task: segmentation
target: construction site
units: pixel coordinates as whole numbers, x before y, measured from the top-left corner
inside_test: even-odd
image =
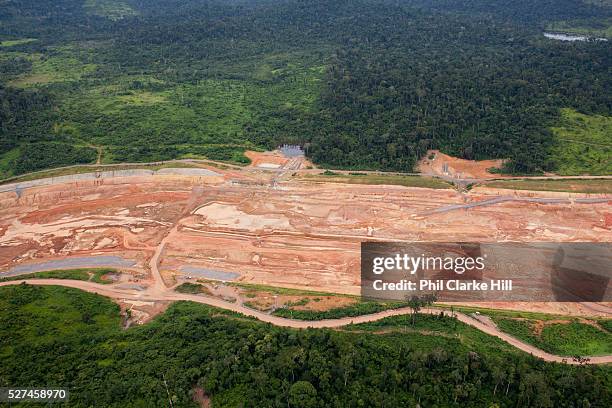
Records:
[[[483,242],[612,242],[612,199],[611,195],[508,190],[477,187],[467,190],[448,184],[446,188],[425,188],[378,184],[348,184],[309,179],[301,176],[318,172],[302,155],[278,152],[248,152],[253,164],[247,167],[200,163],[190,168],[109,171],[72,175],[0,185],[0,278],[48,270],[90,267],[109,267],[122,271],[112,287],[133,293],[135,299],[157,289],[158,294],[185,281],[208,280],[310,290],[333,294],[358,295],[360,291],[360,244],[365,241],[384,242],[439,242],[460,241]],[[591,305],[564,303],[526,304],[489,304],[484,306],[578,315],[609,315],[611,305]],[[323,303],[333,306],[333,298]]]

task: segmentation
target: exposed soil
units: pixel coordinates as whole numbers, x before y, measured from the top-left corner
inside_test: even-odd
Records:
[[[424,174],[445,176],[449,176],[453,178],[473,178],[477,179],[496,178],[500,178],[499,174],[490,173],[487,169],[495,168],[499,168],[504,165],[504,160],[485,160],[479,161],[462,159],[450,156],[435,150],[430,150],[427,154],[417,165],[417,170]]]
[[[251,161],[250,167],[271,168],[279,168],[286,164],[290,160],[277,151],[269,152],[264,152],[246,151],[245,156],[249,158]]]
[[[128,328],[134,325],[141,325],[147,323],[156,316],[165,312],[171,303],[167,301],[147,301],[129,300],[125,299],[118,302],[121,310],[121,315],[123,318],[123,327]]]
[[[177,284],[180,267],[186,265],[239,274],[240,282],[358,295],[360,280],[360,242],[365,241],[583,241],[612,242],[611,202],[580,204],[563,202],[547,203],[517,201],[501,202],[471,208],[455,207],[494,199],[498,196],[482,192],[460,193],[456,191],[381,185],[353,185],[333,183],[311,183],[279,177],[278,172],[248,169],[217,170],[222,176],[158,175],[81,180],[63,184],[26,188],[19,197],[13,192],[0,193],[0,272],[20,264],[77,256],[113,254],[137,261],[134,267],[143,286],[158,285],[157,290]],[[610,310],[565,303],[543,306],[551,312],[581,315],[606,315]],[[286,161],[291,169],[300,167],[304,162],[278,157],[278,153],[257,153],[256,159]],[[544,311],[536,304],[496,303],[494,307]],[[303,307],[326,307],[343,303],[339,298],[331,297],[324,301],[309,303]],[[152,275],[152,263],[159,267],[160,280]]]

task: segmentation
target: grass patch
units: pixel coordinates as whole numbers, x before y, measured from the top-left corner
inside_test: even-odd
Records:
[[[241,288],[246,290],[266,292],[273,294],[282,295],[293,295],[316,296],[332,296],[353,297],[357,297],[357,296],[334,293],[323,292],[317,291],[312,291],[299,289],[287,288],[266,285],[258,284],[249,284],[237,282],[227,282],[226,285]],[[199,280],[205,282],[205,280]]]
[[[133,16],[139,14],[131,6],[124,1],[118,0],[86,0],[83,6],[88,14],[90,14],[105,17],[111,20],[116,21],[129,16]]]
[[[307,174],[300,177],[306,180],[313,181],[320,181],[351,184],[378,185],[397,185],[409,187],[415,187],[437,189],[451,189],[452,185],[442,180],[435,178],[423,176],[383,175],[377,175],[361,173],[356,174],[340,175],[337,172],[327,171],[323,173],[315,175]]]
[[[537,347],[554,354],[571,357],[576,356],[592,356],[612,354],[612,333],[589,324],[573,320],[566,323],[558,323],[544,324],[539,334],[536,329],[537,320],[520,320],[509,318],[494,318],[494,319],[499,328],[503,331]]]
[[[535,325],[534,321],[528,320],[521,320],[509,318],[494,318],[494,320],[499,329],[520,339],[538,347],[542,347],[535,333]]]
[[[612,354],[612,319],[601,319],[593,322],[598,324],[604,331],[588,324],[577,322],[573,317],[534,312],[505,310],[458,306],[452,308],[456,311],[468,314],[477,312],[490,317],[501,330],[537,347],[554,354],[572,357],[576,355],[582,356]],[[543,323],[544,327],[539,335],[536,329],[537,325]],[[568,323],[555,323],[551,321],[566,321]],[[449,306],[443,306],[446,310]]]
[[[37,41],[37,39],[31,38],[26,38],[22,39],[8,40],[0,41],[0,47],[10,47],[27,44],[30,43]]]
[[[94,273],[93,274],[90,280],[96,283],[105,284],[111,283],[114,281],[113,280],[105,278],[104,279],[104,275],[111,274],[116,274],[117,272],[116,270],[112,269],[96,269],[94,270],[89,270]]]
[[[163,103],[167,102],[167,98],[162,94],[158,93],[154,93],[146,91],[141,92],[132,92],[126,95],[119,96],[119,99],[123,102],[127,104],[140,106],[145,105],[151,105],[159,103]]]
[[[562,118],[559,126],[552,128],[557,142],[553,148],[551,154],[560,175],[578,175],[582,174],[599,175],[612,175],[612,117],[608,116],[582,114],[570,109],[561,109]]]
[[[587,355],[591,356],[612,354],[612,334],[604,332],[593,326],[576,322],[566,324],[557,324],[544,327],[541,336],[543,348],[557,354],[571,356],[578,355],[582,356]]]
[[[15,164],[17,160],[21,157],[21,148],[14,148],[2,155],[0,155],[0,180],[4,178],[8,178],[12,176],[15,170]]]
[[[612,39],[612,18],[604,18],[597,22],[589,21],[587,25],[579,20],[573,21],[557,21],[549,24],[546,29],[550,31],[581,35],[592,37],[596,37]]]
[[[80,50],[72,46],[56,47],[47,54],[42,54],[36,53],[26,55],[33,65],[30,72],[10,81],[10,85],[18,87],[29,87],[63,82],[78,81],[88,74],[95,72],[97,65],[90,63],[85,63],[81,60],[82,56]]]
[[[243,152],[254,147],[244,136],[244,128],[253,115],[246,101],[247,94],[254,92],[252,86],[239,81],[223,80],[208,80],[177,86],[147,82],[138,77],[119,78],[116,87],[95,87],[83,90],[80,96],[68,95],[61,109],[61,117],[75,130],[71,133],[76,137],[87,140],[96,145],[105,147],[104,163],[169,160],[182,157],[201,158],[241,163],[249,163]]]
[[[521,179],[523,180],[499,180],[485,183],[484,186],[494,188],[521,190],[546,191],[566,192],[592,194],[612,194],[612,180],[602,179],[578,179],[548,180]]]
[[[194,294],[209,293],[208,289],[204,286],[200,284],[196,284],[187,282],[184,283],[175,288],[175,292],[176,291],[180,293],[190,294]]]
[[[347,326],[346,329],[350,331],[365,331],[376,332],[388,336],[411,336],[413,342],[417,345],[422,342],[427,342],[432,338],[439,337],[451,339],[471,348],[480,348],[492,353],[506,352],[513,353],[518,352],[515,348],[499,339],[487,335],[476,329],[448,316],[435,315],[420,313],[415,316],[414,325],[410,315],[393,316],[376,321]]]
[[[598,321],[598,324],[603,328],[609,332],[612,333],[612,319],[603,319]]]
[[[98,268],[96,269],[80,269],[58,270],[38,272],[16,276],[8,277],[0,279],[0,281],[9,281],[35,279],[64,279],[73,280],[90,281],[102,284],[108,284],[113,282],[112,280],[104,279],[104,275],[118,273],[115,269]]]
[[[356,304],[324,311],[306,310],[295,310],[287,307],[278,309],[273,312],[273,315],[291,319],[312,321],[328,319],[334,319],[348,317],[353,317],[375,313],[391,309],[395,309],[408,306],[407,302],[385,302],[363,301]]]

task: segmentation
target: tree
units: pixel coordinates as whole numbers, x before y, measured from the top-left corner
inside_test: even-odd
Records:
[[[417,295],[413,295],[409,297],[407,301],[409,306],[412,311],[411,316],[411,322],[414,326],[416,316],[424,306],[425,307],[432,305],[437,299],[436,295],[432,294],[426,294],[421,296]]]
[[[411,313],[411,324],[414,325],[415,323],[415,318],[421,309],[423,305],[423,303],[420,297],[416,295],[412,295],[408,300],[408,305],[410,308],[412,312]]]
[[[289,403],[290,407],[297,408],[311,408],[317,406],[317,391],[311,383],[307,381],[298,381],[292,385],[289,391]]]

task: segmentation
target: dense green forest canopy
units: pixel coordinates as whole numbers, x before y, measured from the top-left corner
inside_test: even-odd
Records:
[[[606,366],[573,366],[546,363],[517,351],[507,344],[452,319],[426,315],[418,316],[412,326],[409,317],[400,317],[340,330],[295,330],[275,327],[229,312],[187,302],[176,303],[151,323],[125,330],[120,329],[119,307],[106,298],[69,288],[20,285],[0,289],[0,387],[54,385],[69,388],[71,406],[138,407],[169,406],[169,397],[174,407],[197,407],[192,395],[199,389],[212,399],[212,407],[467,407],[547,407],[604,408],[610,406],[611,368]]]
[[[610,41],[562,42],[544,38],[542,32],[553,23],[597,26],[612,20],[612,9],[608,1],[552,0],[250,0],[6,0],[0,3],[0,138],[0,177],[66,164],[96,161],[98,148],[102,162],[165,160],[180,157],[197,157],[244,162],[244,149],[273,147],[285,142],[307,145],[309,156],[317,163],[334,167],[410,171],[429,148],[470,159],[510,158],[506,171],[524,173],[559,170],[559,144],[574,142],[558,139],[551,129],[560,125],[564,108],[586,115],[612,116],[612,45]],[[566,166],[576,173],[589,172],[609,173],[610,149],[586,156],[590,159]],[[44,153],[27,158],[34,147]],[[66,145],[66,154],[53,154]]]

